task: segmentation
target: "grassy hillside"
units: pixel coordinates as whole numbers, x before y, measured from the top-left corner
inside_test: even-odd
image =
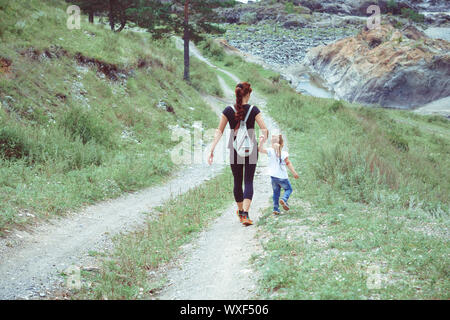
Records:
[[[419,116],[407,111],[372,108],[326,99],[321,99],[298,94],[275,73],[254,64],[244,62],[238,57],[220,54],[221,49],[211,42],[201,46],[220,53],[214,55],[216,64],[237,74],[241,79],[249,82],[268,98],[268,112],[279,124],[288,142],[290,157],[301,176],[298,180],[291,179],[294,191],[290,201],[292,210],[275,218],[270,209],[259,223],[265,232],[261,237],[266,253],[254,259],[262,275],[260,285],[262,297],[277,299],[377,299],[432,298],[447,299],[450,286],[448,270],[450,266],[448,251],[449,240],[450,148],[450,122],[444,118],[433,116]],[[379,281],[379,287],[370,289],[367,284],[374,269]]]
[[[0,235],[7,228],[35,219],[62,213],[92,202],[117,196],[124,192],[136,190],[156,183],[176,169],[167,152],[177,143],[171,141],[170,126],[178,125],[189,129],[194,120],[202,120],[206,129],[215,123],[216,116],[202,100],[199,93],[204,92],[221,95],[220,87],[213,74],[204,64],[194,59],[192,63],[192,86],[183,82],[183,57],[170,40],[153,41],[148,33],[125,30],[120,33],[113,33],[103,24],[89,24],[86,17],[82,17],[81,30],[69,30],[66,26],[67,15],[65,11],[68,5],[63,1],[24,1],[0,0]]]

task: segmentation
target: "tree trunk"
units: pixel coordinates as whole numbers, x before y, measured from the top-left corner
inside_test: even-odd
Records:
[[[94,13],[93,9],[90,9],[89,14],[89,23],[92,23],[93,25],[94,21]]]
[[[109,0],[109,22],[111,30],[114,31],[115,29],[115,18],[114,11],[115,7],[114,4],[115,0]]]
[[[127,23],[126,19],[123,18],[121,22],[121,27],[120,25],[119,29],[118,29],[114,31],[118,33],[121,32],[123,30],[126,25],[126,21]]]
[[[184,38],[183,36],[184,42],[184,80],[188,82],[190,82],[190,73],[189,69],[190,65],[189,56],[189,42],[190,38],[189,25],[189,0],[185,0],[184,15]]]
[[[126,25],[127,21],[127,18],[123,8],[120,5],[117,1],[118,0],[109,0],[109,16],[110,26],[111,30],[118,33],[122,31]],[[120,25],[116,31],[116,22]]]

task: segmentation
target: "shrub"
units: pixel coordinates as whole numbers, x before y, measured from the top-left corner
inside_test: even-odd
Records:
[[[294,13],[294,4],[291,2],[286,2],[285,7],[285,9],[286,13],[290,14]]]
[[[402,17],[407,18],[415,22],[424,22],[424,20],[425,16],[416,12],[412,9],[408,8],[402,8],[401,13]]]
[[[93,165],[100,166],[104,162],[105,158],[105,153],[103,149],[94,143],[95,142],[90,141],[85,144],[75,142],[71,147],[70,153],[70,157],[65,164],[66,168],[65,169],[69,171],[72,170],[76,170]]]
[[[398,5],[396,1],[394,0],[388,0],[387,3],[388,12],[389,12],[393,13],[398,7]]]
[[[446,126],[449,122],[449,120],[443,116],[439,115],[432,115],[430,116],[426,116],[426,118],[427,122],[432,123],[436,123],[436,122],[444,124],[446,124]]]
[[[248,24],[253,24],[257,22],[257,17],[256,12],[246,12],[241,16],[240,21],[241,22],[250,25]]]
[[[27,141],[26,136],[23,131],[16,127],[11,126],[7,126],[0,129],[0,156],[8,160],[20,159],[29,156],[31,152],[31,144]]]
[[[85,144],[92,140],[102,145],[109,147],[115,145],[112,136],[112,128],[109,127],[106,122],[98,117],[92,112],[83,109],[79,107],[74,107],[67,112],[63,118],[60,124],[64,130],[74,138],[79,137],[84,144]]]
[[[62,172],[67,172],[91,166],[92,165],[98,166],[102,164],[106,157],[105,147],[97,144],[92,140],[84,143],[79,136],[69,137],[64,134],[65,130],[57,126],[53,126],[40,132],[36,149],[35,156],[34,156],[39,162],[44,163]]]
[[[233,57],[232,56],[228,56],[228,54],[225,58],[224,63],[225,66],[229,67],[234,65],[235,63],[235,61]]]
[[[340,110],[344,108],[344,106],[342,102],[340,101],[335,101],[335,103],[334,101],[330,107],[329,106],[329,111],[335,113]]]
[[[348,195],[354,201],[361,201],[366,202],[371,195],[377,180],[377,172],[371,172],[370,167],[366,160],[367,155],[363,152],[350,145],[339,143],[335,145],[319,151],[317,160],[313,168],[317,178],[331,185],[336,187]]]
[[[355,144],[355,142],[341,141],[334,145],[322,148],[316,155],[316,160],[313,166],[313,171],[318,179],[323,181],[346,194],[353,201],[366,203],[373,202],[377,202],[377,195],[388,193],[399,188],[399,174],[387,161],[375,153],[366,146]]]
[[[392,145],[396,147],[399,151],[406,152],[410,151],[409,150],[409,146],[408,141],[401,136],[401,135],[396,132],[389,132],[388,134],[388,138]]]
[[[281,75],[279,74],[275,75],[273,75],[268,78],[272,81],[272,83],[276,84],[274,83],[279,83],[281,78]]]
[[[225,53],[223,48],[212,39],[206,39],[200,43],[200,46],[203,50],[206,55],[212,57],[218,61],[223,61],[225,57]]]

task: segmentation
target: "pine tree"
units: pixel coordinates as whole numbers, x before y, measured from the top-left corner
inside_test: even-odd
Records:
[[[139,26],[147,29],[154,37],[159,38],[169,34],[174,34],[182,36],[184,43],[184,79],[189,82],[190,76],[189,42],[192,40],[196,42],[202,39],[202,35],[206,33],[219,33],[224,32],[212,23],[220,21],[220,17],[214,10],[215,8],[231,6],[235,4],[235,0],[135,0],[133,6],[127,10],[127,14],[130,20],[134,22]]]
[[[189,44],[190,40],[197,41],[201,40],[203,38],[202,34],[207,33],[222,33],[221,29],[212,24],[219,21],[220,19],[219,15],[214,10],[214,8],[231,6],[235,4],[235,1],[219,0],[173,0],[173,20],[172,24],[176,33],[180,33],[182,29],[184,44],[184,80],[190,82],[190,71]],[[180,8],[184,8],[181,12]]]

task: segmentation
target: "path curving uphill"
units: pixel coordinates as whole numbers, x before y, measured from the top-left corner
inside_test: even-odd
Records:
[[[232,300],[237,299],[242,300],[255,298],[256,294],[258,274],[255,273],[250,263],[251,255],[261,252],[261,247],[257,236],[259,228],[255,225],[246,228],[239,222],[236,212],[236,205],[234,204],[224,210],[221,216],[216,220],[194,240],[192,244],[183,250],[182,256],[167,273],[168,284],[161,292],[158,298],[165,300],[173,299],[194,300]],[[254,182],[254,196],[250,212],[250,216],[256,224],[264,210],[271,206],[272,190],[269,177],[266,171],[267,157],[260,154],[260,161],[257,167]],[[278,127],[273,119],[264,111],[266,107],[266,100],[254,90],[249,103],[256,105],[262,110],[266,124],[270,132]],[[233,74],[214,65],[209,61],[192,45],[190,49],[191,54],[216,69],[226,74],[237,83],[241,80]],[[219,81],[225,94],[226,100],[220,100],[222,107],[233,103],[235,95],[233,89],[228,86],[219,75]],[[183,49],[181,39],[176,39],[178,49]]]

